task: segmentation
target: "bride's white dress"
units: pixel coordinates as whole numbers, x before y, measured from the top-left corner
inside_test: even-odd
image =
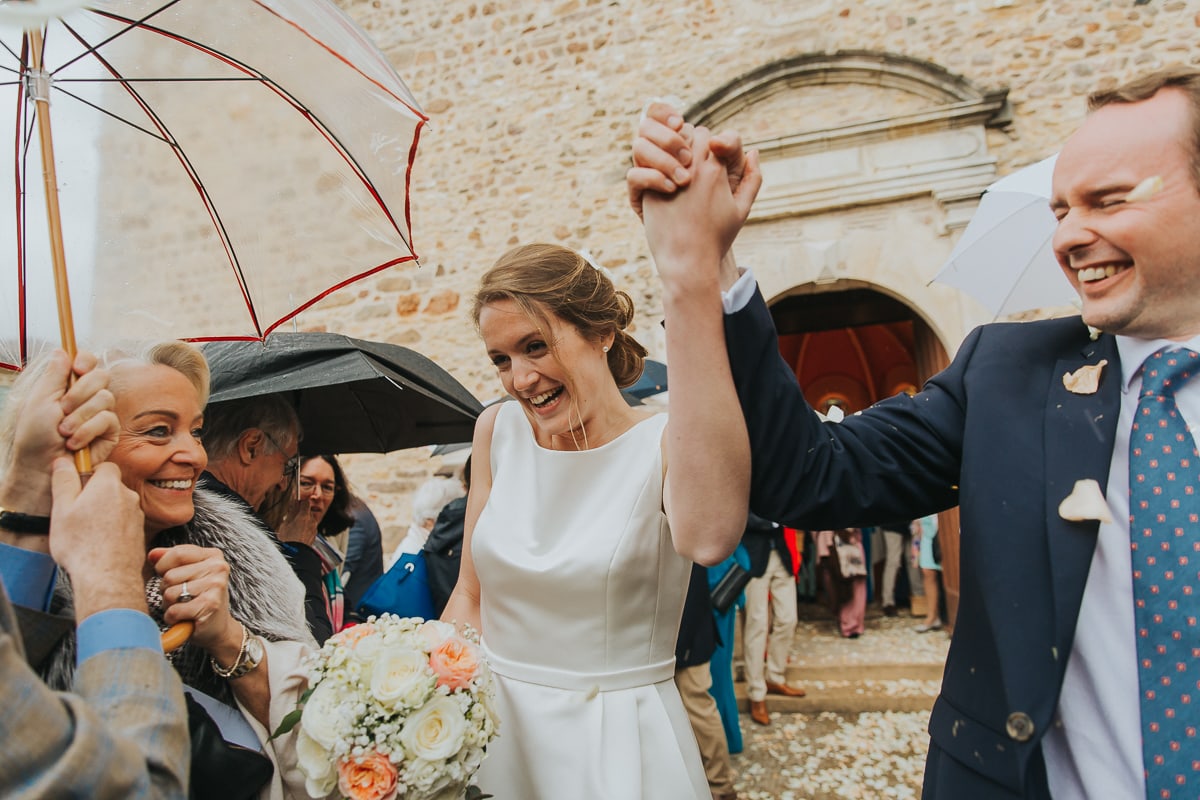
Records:
[[[491,743],[475,783],[498,800],[705,800],[710,796],[695,739],[673,680],[674,651],[691,564],[675,552],[662,506],[661,436],[666,422],[665,414],[643,420],[615,440],[591,450],[563,452],[538,447],[530,424],[516,402],[500,407],[491,447],[492,489],[473,533],[472,552],[481,587],[481,618],[484,649],[496,676],[501,735]]]

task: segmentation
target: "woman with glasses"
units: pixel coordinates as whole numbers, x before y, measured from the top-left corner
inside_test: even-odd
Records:
[[[344,559],[344,549],[337,546],[330,540],[348,530],[353,521],[351,506],[353,500],[343,471],[335,456],[331,455],[300,456],[298,477],[294,488],[288,486],[275,489],[264,504],[267,509],[265,520],[283,539],[308,545],[320,557],[325,610],[335,634],[346,624],[341,566]]]

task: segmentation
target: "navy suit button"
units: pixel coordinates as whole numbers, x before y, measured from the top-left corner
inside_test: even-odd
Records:
[[[1007,717],[1006,724],[1006,731],[1009,737],[1018,742],[1025,742],[1029,740],[1033,737],[1035,730],[1035,726],[1031,718],[1023,712],[1014,712]]]

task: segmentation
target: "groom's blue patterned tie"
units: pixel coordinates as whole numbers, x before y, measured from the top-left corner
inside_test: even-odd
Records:
[[[1130,437],[1130,531],[1146,795],[1147,799],[1200,797],[1200,629],[1196,623],[1200,610],[1200,452],[1176,406],[1175,392],[1200,370],[1200,355],[1188,349],[1160,350],[1146,359],[1143,366],[1142,387]]]

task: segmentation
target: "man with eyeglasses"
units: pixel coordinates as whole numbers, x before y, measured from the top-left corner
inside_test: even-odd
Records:
[[[299,463],[300,426],[294,408],[281,395],[266,395],[219,403],[206,408],[203,441],[209,457],[208,470],[202,474],[199,485],[244,505],[261,518],[264,501],[271,489],[295,480]],[[307,543],[289,540],[263,523],[263,530],[275,540],[305,588],[308,629],[320,645],[332,634],[332,626],[325,609],[320,557]]]

